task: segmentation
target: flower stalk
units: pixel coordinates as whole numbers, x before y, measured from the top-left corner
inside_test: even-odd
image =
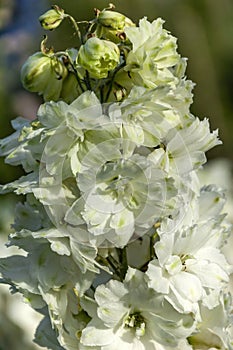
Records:
[[[11,123],[16,132],[0,141],[0,155],[12,166],[22,165],[25,175],[10,183],[0,186],[0,193],[14,192],[25,197],[16,207],[12,233],[7,246],[16,246],[24,251],[23,255],[13,255],[0,259],[0,282],[8,284],[21,293],[31,306],[43,314],[44,318],[37,330],[35,340],[52,349],[113,350],[117,349],[190,350],[209,348],[233,349],[231,296],[226,291],[233,268],[225,257],[223,248],[232,231],[232,226],[224,214],[225,192],[216,185],[202,186],[198,179],[200,169],[207,161],[206,152],[221,143],[217,130],[211,131],[208,119],[201,120],[190,112],[193,84],[185,75],[186,61],[178,52],[176,39],[164,27],[164,22],[160,17],[151,22],[144,17],[136,24],[123,14],[116,12],[111,3],[108,8],[96,11],[93,20],[79,22],[56,5],[39,18],[42,26],[46,30],[55,30],[66,17],[72,24],[79,39],[79,46],[59,51],[46,47],[46,37],[42,41],[40,50],[26,60],[21,71],[22,83],[26,89],[42,96],[44,100],[32,122],[19,117]]]

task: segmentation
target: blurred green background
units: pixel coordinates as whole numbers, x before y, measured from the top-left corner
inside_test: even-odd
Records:
[[[207,116],[210,120],[212,130],[218,128],[223,144],[208,152],[208,158],[212,159],[217,157],[226,158],[233,164],[233,63],[233,0],[223,0],[219,1],[209,0],[115,0],[116,10],[125,14],[136,22],[145,15],[150,21],[160,16],[166,21],[164,27],[178,38],[179,53],[188,59],[187,77],[197,83],[194,92],[194,102],[191,109],[192,113],[202,119]],[[0,0],[0,135],[0,139],[12,133],[10,121],[17,116],[23,116],[30,119],[34,119],[41,100],[37,95],[26,92],[22,87],[20,81],[20,68],[28,56],[39,50],[42,37],[45,32],[40,27],[38,17],[54,4],[59,5],[78,20],[93,19],[93,8],[103,9],[108,6],[109,1],[101,0]],[[46,33],[49,37],[48,45],[53,45],[56,50],[74,47],[76,43],[72,28],[66,20],[59,28],[52,32]],[[6,183],[18,177],[22,170],[4,165],[4,160],[0,158],[0,183]],[[16,197],[2,196],[0,200],[0,207],[9,208],[9,212],[13,215],[13,205]],[[0,224],[0,231],[7,233],[10,229],[5,223],[10,221],[8,216],[1,209]],[[0,350],[13,349],[18,349],[14,344],[9,345],[5,348],[0,346]],[[30,348],[23,346],[25,350]]]

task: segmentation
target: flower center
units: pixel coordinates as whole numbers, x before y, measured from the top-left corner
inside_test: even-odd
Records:
[[[120,160],[116,162],[111,162],[104,164],[104,165],[97,174],[96,180],[97,184],[102,183],[106,184],[102,188],[98,187],[98,193],[102,195],[110,195],[112,198],[114,200],[123,202],[126,207],[133,209],[137,206],[136,200],[134,194],[134,189],[132,181],[140,169],[132,163],[130,162]],[[134,172],[133,175],[131,168],[133,168]]]
[[[182,270],[185,271],[186,269],[186,260],[191,259],[193,259],[193,256],[189,254],[182,254],[181,253],[180,258],[182,265]]]
[[[139,338],[145,334],[145,328],[146,324],[144,319],[140,312],[135,312],[130,314],[129,315],[125,321],[125,325],[128,329],[129,328],[135,329],[135,334],[137,338]]]

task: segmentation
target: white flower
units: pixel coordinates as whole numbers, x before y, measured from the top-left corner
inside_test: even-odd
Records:
[[[198,175],[202,184],[202,185],[215,184],[220,187],[225,191],[227,195],[227,199],[226,204],[224,209],[226,213],[228,213],[229,220],[233,223],[233,193],[232,170],[232,164],[229,160],[222,158],[218,158],[220,159],[215,159],[210,161],[199,171]]]
[[[161,144],[167,136],[169,130],[175,128],[181,129],[187,121],[186,115],[189,113],[189,107],[192,101],[192,94],[191,92],[193,85],[190,81],[182,80],[177,87],[162,86],[149,90],[145,88],[137,86],[133,87],[129,95],[122,103],[110,105],[109,114],[112,121],[122,129],[121,131],[124,136],[138,145],[143,145],[149,147],[155,147]]]
[[[90,322],[82,332],[81,343],[85,345],[95,347],[100,346],[100,350],[132,350],[136,349],[151,350],[158,350],[163,349],[163,346],[173,347],[177,345],[181,339],[185,339],[194,330],[194,321],[191,314],[182,315],[175,311],[168,302],[164,301],[162,296],[156,293],[147,286],[143,273],[135,269],[129,268],[123,283],[115,280],[110,280],[107,284],[97,287],[95,294],[95,299],[97,308]]]
[[[125,246],[131,238],[135,232],[139,235],[149,230],[157,219],[162,216],[168,206],[168,201],[175,193],[171,179],[167,179],[165,173],[153,167],[146,157],[136,154],[126,157],[120,152],[122,139],[114,140],[103,142],[88,153],[85,162],[85,169],[80,171],[77,181],[82,197],[76,200],[66,214],[65,219],[66,223],[70,225],[75,226],[86,223],[89,231],[95,236],[99,236],[100,242],[106,240],[119,247]]]
[[[157,259],[152,260],[149,264],[148,269],[146,273],[149,279],[149,286],[158,292],[163,293],[165,297],[179,312],[198,312],[198,301],[202,300],[208,307],[212,307],[218,304],[218,296],[222,288],[228,281],[232,269],[219,249],[219,245],[226,237],[225,231],[230,229],[224,223],[224,217],[220,216],[188,226],[184,226],[168,219],[166,223],[162,223],[161,227],[158,231],[160,239],[154,246]]]
[[[160,161],[163,167],[172,174],[179,174],[180,177],[195,169],[197,169],[206,162],[205,152],[222,142],[218,139],[218,131],[216,130],[211,133],[209,129],[209,123],[207,119],[201,120],[190,115],[188,115],[186,124],[179,131],[175,128],[171,129],[164,139],[164,148],[155,149],[150,156],[151,160]]]
[[[209,309],[203,306],[201,308],[201,315],[202,321],[197,325],[198,332],[189,338],[189,343],[192,345],[192,349],[199,350],[211,349],[232,350],[233,346],[232,307],[232,300],[230,295],[221,295],[219,305],[212,309]]]
[[[174,81],[178,82],[171,69],[170,69],[179,63],[180,57],[176,51],[177,47],[176,43],[176,39],[172,36],[162,27],[164,22],[160,17],[151,23],[144,18],[139,21],[139,27],[129,27],[125,28],[126,35],[133,45],[132,49],[127,56],[125,70],[129,72],[133,80],[134,84],[151,88],[161,84],[169,83]]]
[[[12,121],[12,126],[16,131],[11,135],[0,141],[0,156],[7,156],[5,162],[14,166],[18,165],[22,165],[24,170],[27,172],[38,170],[37,155],[39,151],[40,155],[44,147],[39,143],[41,131],[44,129],[40,128],[38,130],[36,123],[30,125],[29,121],[19,117]]]

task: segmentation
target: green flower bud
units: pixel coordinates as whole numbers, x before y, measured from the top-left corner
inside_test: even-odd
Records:
[[[102,26],[106,27],[110,29],[117,30],[123,30],[125,25],[125,19],[126,17],[122,14],[114,11],[110,11],[106,10],[100,12],[97,19],[97,23],[98,23]]]
[[[47,55],[41,52],[37,52],[29,57],[26,61],[22,67],[21,72],[21,80],[23,85],[25,89],[32,92],[36,92],[41,95],[43,95],[45,101],[52,100],[57,101],[59,98],[62,87],[62,83],[63,79],[67,76],[68,71],[64,64],[56,57]]]
[[[112,42],[104,40],[99,39],[95,37],[91,37],[93,38],[88,39],[85,44],[81,46],[78,55],[77,59],[77,63],[87,70],[91,75],[94,79],[95,78],[99,79],[108,77],[108,72],[116,68],[119,63],[120,59],[120,52],[118,46]]]
[[[124,32],[124,28],[130,26],[135,26],[133,22],[127,17],[120,13],[114,11],[104,10],[99,13],[97,18],[97,22],[96,35],[101,38],[110,40],[116,43],[126,40],[126,36]]]
[[[127,93],[125,88],[120,88],[122,89],[116,89],[114,92],[115,97],[117,101],[122,101],[123,98],[126,97]]]
[[[47,30],[52,30],[58,27],[63,20],[64,18],[64,10],[55,5],[49,10],[39,17],[39,20],[42,27]]]

